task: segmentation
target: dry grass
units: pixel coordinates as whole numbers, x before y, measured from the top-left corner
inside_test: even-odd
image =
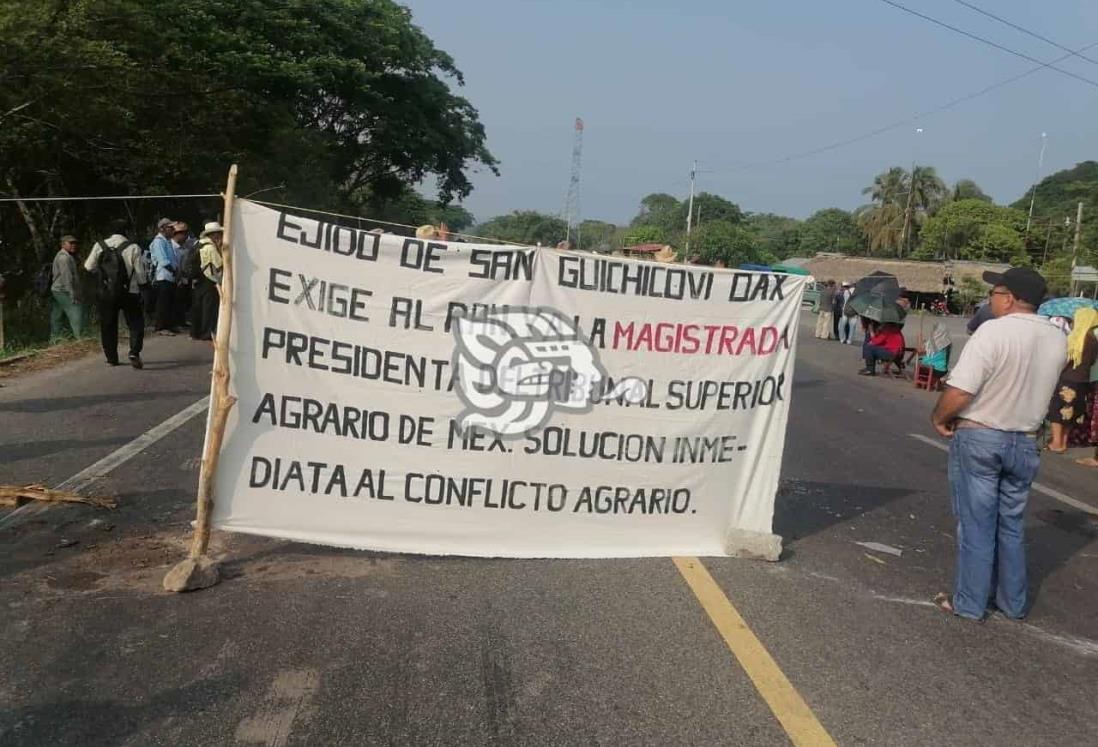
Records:
[[[92,354],[99,350],[99,340],[91,338],[85,338],[80,340],[70,341],[44,348],[21,351],[10,356],[19,359],[6,363],[0,358],[0,379],[10,378],[49,369],[57,366]]]

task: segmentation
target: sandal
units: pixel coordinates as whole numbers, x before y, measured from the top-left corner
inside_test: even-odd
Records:
[[[1088,457],[1074,460],[1076,464],[1087,467],[1094,468],[1098,468],[1098,458],[1092,457]]]
[[[1045,449],[1052,453],[1059,454],[1063,454],[1067,453],[1068,449],[1067,448],[1061,449],[1056,449],[1049,446]]]

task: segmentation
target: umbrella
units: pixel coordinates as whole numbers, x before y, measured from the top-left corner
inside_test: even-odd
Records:
[[[810,272],[801,267],[782,264],[778,264],[771,268],[773,272],[804,276],[807,276],[811,274]]]
[[[894,301],[899,297],[900,291],[899,283],[894,275],[880,271],[875,272],[857,281],[854,286],[854,292],[851,300],[863,294],[875,294],[883,296],[889,301]]]
[[[844,313],[849,316],[856,314],[881,323],[889,322],[900,323],[907,312],[895,303],[900,294],[900,287],[894,275],[879,270],[855,282],[853,296],[846,302]]]
[[[859,315],[880,323],[901,323],[905,317],[907,312],[893,300],[889,300],[886,296],[876,293],[867,293],[860,296],[853,296],[847,303],[847,308],[852,310]]]
[[[744,263],[739,265],[738,269],[750,271],[765,272],[771,272],[772,270],[771,266],[755,263]]]
[[[1049,300],[1043,303],[1038,309],[1037,313],[1041,315],[1050,317],[1055,316],[1064,317],[1069,319],[1073,318],[1075,311],[1080,308],[1098,308],[1098,303],[1090,299],[1073,297],[1062,297]]]

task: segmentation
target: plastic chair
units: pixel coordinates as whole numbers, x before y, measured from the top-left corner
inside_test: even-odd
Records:
[[[951,357],[952,346],[948,346],[946,349],[947,371],[941,372],[929,366],[922,365],[916,356],[915,366],[914,385],[917,388],[924,388],[930,391],[940,390],[944,379],[948,373],[948,369]]]

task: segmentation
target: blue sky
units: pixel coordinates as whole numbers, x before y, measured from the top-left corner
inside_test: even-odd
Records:
[[[1035,64],[940,28],[876,0],[775,0],[748,2],[699,0],[689,3],[607,0],[408,0],[415,22],[455,59],[467,82],[462,92],[481,113],[490,149],[501,162],[501,176],[474,175],[475,190],[464,204],[480,221],[519,208],[559,213],[568,186],[573,118],[586,121],[581,199],[582,216],[626,223],[636,212],[640,198],[654,191],[686,197],[691,160],[699,159],[698,189],[723,195],[747,210],[805,217],[824,207],[854,208],[865,201],[859,191],[889,165],[929,164],[948,182],[971,177],[1000,203],[1016,200],[1033,183],[1043,131],[1049,133],[1043,175],[1098,155],[1098,88],[1047,69],[954,108],[858,143],[778,166],[738,168],[741,164],[772,161],[874,130],[1031,69]],[[967,0],[1074,50],[1098,41],[1098,2],[1077,0],[1036,3],[1019,0]],[[905,5],[1046,62],[1065,52],[988,19],[951,0],[896,0]],[[1059,66],[1098,82],[1098,66],[1074,57]],[[1086,54],[1098,60],[1098,45]]]

